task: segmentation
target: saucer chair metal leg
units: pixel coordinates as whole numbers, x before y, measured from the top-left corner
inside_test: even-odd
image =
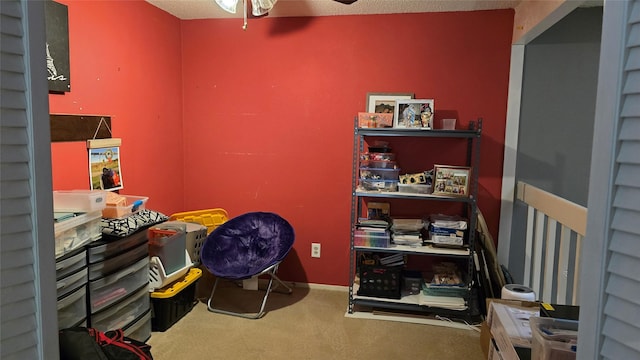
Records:
[[[269,294],[277,288],[280,283],[283,286],[287,289],[285,293],[290,294],[292,293],[292,289],[283,282],[275,275],[275,271],[277,271],[277,266],[275,266],[270,270],[263,273],[269,275],[269,281],[261,305],[260,309],[256,314],[234,312],[217,308],[215,308],[212,306],[214,294],[216,290],[220,278],[216,278],[211,294],[207,302],[207,309],[212,312],[219,313],[241,317],[249,319],[259,319],[264,315],[264,311]],[[274,278],[279,284],[273,287],[273,282]]]

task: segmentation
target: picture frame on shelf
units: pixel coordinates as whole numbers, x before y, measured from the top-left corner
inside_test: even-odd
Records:
[[[429,130],[433,129],[434,109],[434,99],[412,99],[408,100],[404,99],[397,99],[394,111],[394,128],[404,128]]]
[[[394,110],[396,105],[396,100],[403,99],[414,99],[414,93],[388,93],[368,92],[367,95],[367,99],[366,112],[373,113],[386,113],[395,114]]]
[[[440,165],[434,165],[433,195],[434,195],[469,197],[469,186],[471,171],[471,167],[462,166]]]

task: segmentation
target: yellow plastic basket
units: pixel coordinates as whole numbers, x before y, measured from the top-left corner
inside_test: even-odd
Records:
[[[207,234],[211,233],[216,228],[228,220],[228,215],[227,211],[221,208],[216,208],[212,209],[209,209],[176,213],[171,215],[169,220],[175,220],[179,221],[197,223],[207,227]]]

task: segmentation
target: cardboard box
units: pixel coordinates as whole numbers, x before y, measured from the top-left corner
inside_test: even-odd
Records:
[[[481,333],[480,335],[481,347],[487,359],[507,359],[522,360],[530,358],[528,355],[530,351],[532,338],[528,320],[524,318],[532,314],[539,313],[539,303],[526,301],[494,299],[487,299],[487,304],[488,312],[486,320],[481,326]],[[515,318],[519,323],[514,323],[514,314],[523,315]],[[526,334],[521,333],[528,329]],[[495,345],[495,349],[491,348]]]
[[[358,128],[378,128],[393,127],[393,113],[376,113],[358,112]]]

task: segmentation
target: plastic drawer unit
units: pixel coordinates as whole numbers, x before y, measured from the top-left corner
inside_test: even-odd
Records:
[[[123,328],[124,335],[128,337],[142,342],[146,342],[151,336],[151,310],[149,310],[142,315],[142,316],[135,320],[131,323]]]
[[[96,280],[89,280],[89,289],[90,309],[92,314],[124,298],[144,285],[148,285],[149,279],[149,259],[147,257],[115,273]]]
[[[140,230],[128,236],[120,238],[118,237],[103,235],[102,240],[97,241],[92,243],[87,246],[87,256],[89,264],[99,262],[147,242],[146,227],[145,230]]]
[[[87,269],[86,267],[72,274],[70,274],[56,281],[57,293],[57,299],[61,299],[66,295],[82,286],[86,287],[88,279],[87,274]]]
[[[105,331],[122,328],[141,316],[150,309],[150,296],[147,287],[144,286],[130,296],[120,301],[97,313],[91,315],[91,327],[95,328],[101,331]]]
[[[71,327],[85,320],[87,316],[86,297],[86,286],[83,286],[57,301],[58,319],[58,328],[61,329]]]
[[[80,269],[84,268],[87,264],[86,259],[86,252],[85,248],[80,248],[65,255],[56,260],[56,279],[61,279],[68,275],[76,272]]]
[[[144,243],[130,250],[113,257],[97,263],[89,264],[89,280],[95,280],[113,273],[144,258],[148,258],[149,252],[147,243]]]

